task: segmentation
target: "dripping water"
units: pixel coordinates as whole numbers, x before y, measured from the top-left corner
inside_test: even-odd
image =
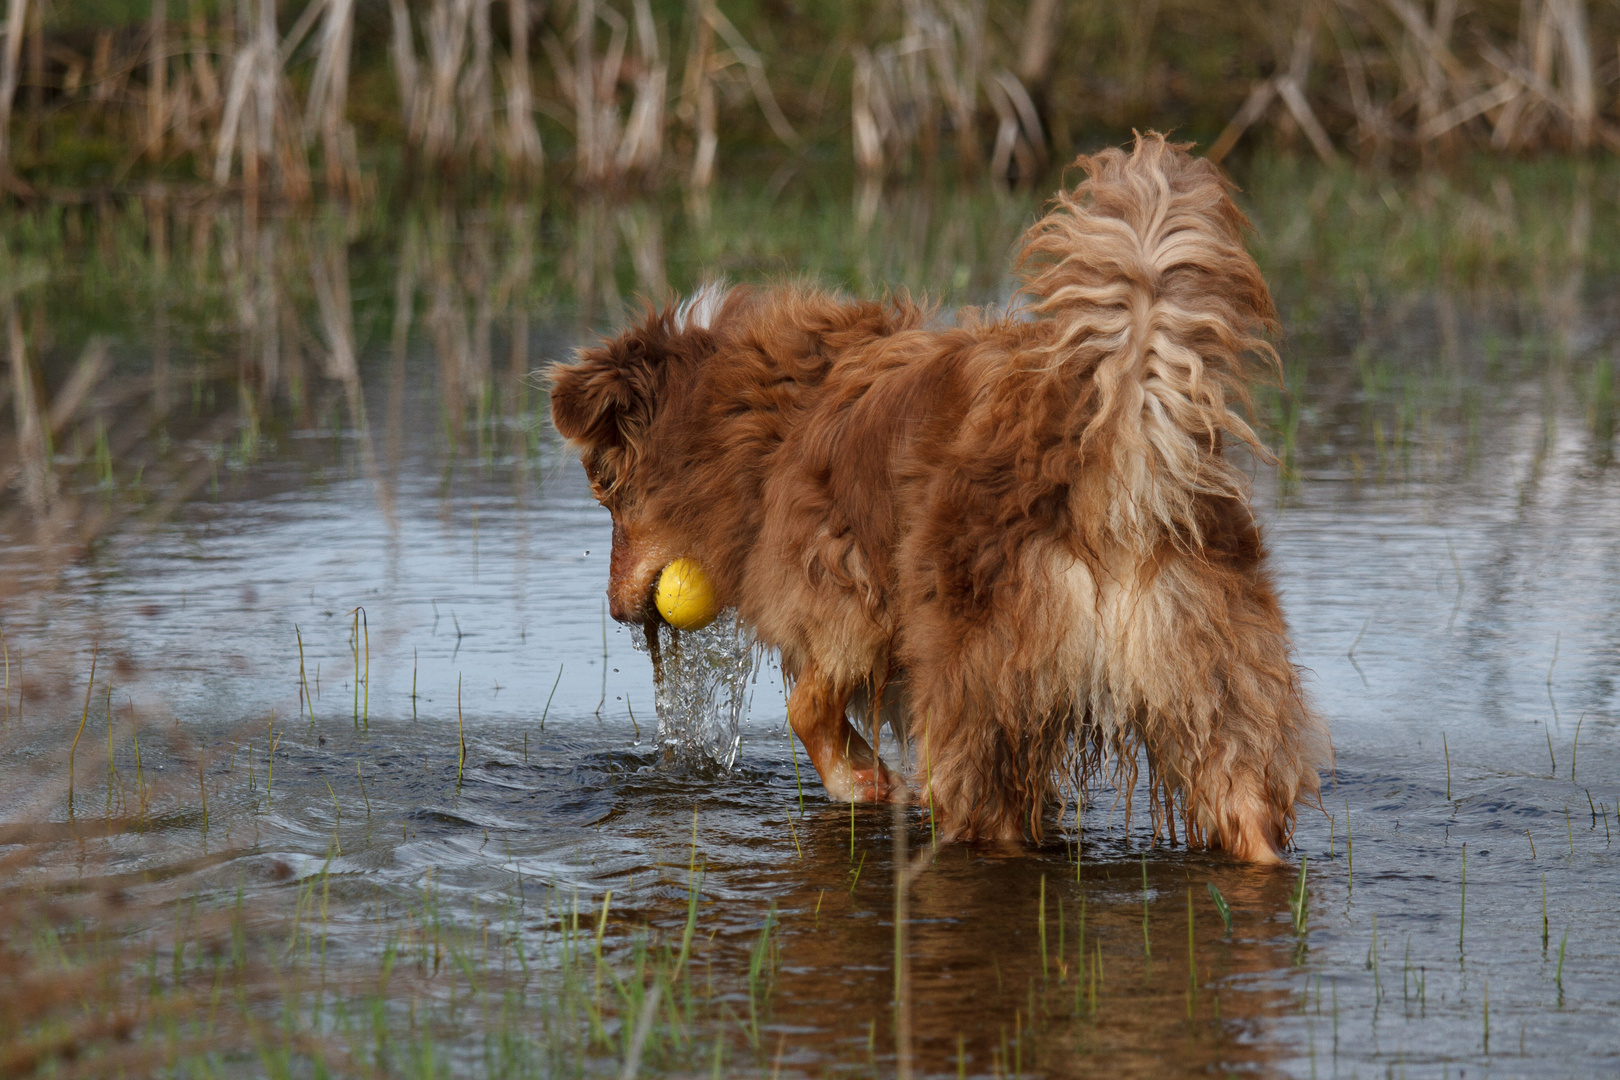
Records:
[[[747,691],[757,658],[753,636],[732,611],[726,611],[707,627],[696,631],[678,631],[662,621],[647,626],[645,641],[636,640],[637,651],[649,653],[653,664],[660,755],[666,765],[731,768],[735,761],[741,737],[741,725],[747,710]]]

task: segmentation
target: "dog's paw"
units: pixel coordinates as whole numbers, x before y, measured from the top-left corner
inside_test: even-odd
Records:
[[[863,802],[881,802],[904,801],[908,795],[907,785],[900,778],[880,763],[874,768],[856,768],[851,771],[852,795],[848,801]]]
[[[859,766],[851,762],[843,762],[823,775],[823,783],[829,797],[840,802],[868,803],[901,800],[907,798],[907,787],[902,779],[880,762],[869,766]]]
[[[1282,848],[1285,842],[1279,816],[1257,791],[1258,783],[1249,781],[1234,783],[1235,791],[1229,796],[1225,814],[1216,838],[1216,845],[1238,860],[1257,866],[1276,865],[1284,860]]]
[[[1284,861],[1283,854],[1273,842],[1259,829],[1246,829],[1234,837],[1227,846],[1228,853],[1236,859],[1257,866],[1278,865]]]

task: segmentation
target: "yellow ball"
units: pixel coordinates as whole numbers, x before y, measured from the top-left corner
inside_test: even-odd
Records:
[[[697,562],[688,558],[679,558],[667,565],[660,574],[655,600],[658,611],[669,624],[678,630],[689,631],[701,629],[713,621],[720,610],[712,585]]]

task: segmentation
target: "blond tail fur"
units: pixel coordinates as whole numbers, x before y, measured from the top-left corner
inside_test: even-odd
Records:
[[[1242,242],[1248,225],[1215,166],[1155,133],[1138,135],[1130,153],[1113,148],[1079,161],[1088,178],[1057,196],[1049,213],[1030,230],[1020,259],[1030,310],[1049,316],[1052,331],[1044,351],[1049,368],[1088,368],[1093,372],[1094,410],[1080,437],[1081,452],[1106,468],[1112,539],[1143,553],[1163,538],[1195,549],[1201,540],[1193,503],[1200,494],[1242,496],[1247,485],[1222,452],[1223,434],[1229,433],[1269,460],[1269,454],[1232,406],[1246,402],[1251,358],[1275,366],[1277,354],[1262,335],[1277,326],[1267,285]]]

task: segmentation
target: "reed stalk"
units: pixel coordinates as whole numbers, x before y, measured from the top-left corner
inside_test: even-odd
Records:
[[[706,189],[714,179],[716,150],[718,146],[716,101],[711,69],[713,63],[714,21],[709,17],[714,0],[687,0],[688,21],[693,25],[692,46],[688,56],[682,95],[692,109],[695,145],[689,179],[692,188]]]
[[[319,42],[316,66],[309,89],[304,119],[306,141],[318,131],[320,137],[327,192],[338,197],[354,197],[360,193],[359,165],[356,158],[354,134],[345,117],[350,78],[349,70],[354,18],[354,0],[325,0],[325,10]]]
[[[0,53],[0,185],[11,180],[10,143],[11,113],[20,75],[21,46],[29,11],[29,0],[9,0],[3,49]]]
[[[350,643],[353,668],[353,710],[352,717],[354,729],[359,730],[360,724],[361,662],[360,627],[360,608],[351,610],[352,622]]]
[[[607,686],[608,664],[608,646],[605,599],[601,606],[602,652],[602,681],[601,694],[595,712],[596,719],[601,720],[601,710],[604,704]]]
[[[851,797],[850,804],[849,833],[849,861],[853,863],[855,859],[855,800]],[[846,748],[846,760],[848,760],[848,756],[847,743]]]
[[[1104,978],[1102,943],[1099,937],[1095,942],[1095,955],[1092,967],[1089,997],[1090,1010],[1093,1018],[1096,1016],[1098,1007],[1098,992]]]
[[[1449,747],[1446,738],[1446,733],[1442,732],[1443,747],[1445,755],[1447,781],[1446,796],[1447,800],[1451,801],[1451,765],[1449,757]]]
[[[107,811],[110,817],[114,785],[117,779],[117,771],[115,766],[113,721],[110,704],[111,688],[107,688],[106,702],[108,774],[107,783]]]
[[[1189,962],[1189,993],[1188,1018],[1192,1019],[1192,996],[1196,994],[1198,986],[1195,947],[1195,938],[1194,915],[1192,892],[1190,885],[1187,889],[1188,958]]]
[[[282,736],[277,734],[268,740],[267,759],[266,811],[272,808],[273,777],[274,756]]]
[[[146,92],[146,124],[145,155],[150,162],[162,160],[168,109],[167,77],[169,62],[167,32],[168,27],[166,0],[152,0],[149,17],[148,38],[148,74]]]
[[[799,815],[802,819],[804,812],[804,798],[802,780],[797,755],[796,739],[790,724],[788,729],[787,736],[794,773]]]
[[[1066,981],[1067,975],[1065,916],[1063,900],[1060,894],[1057,901],[1058,923],[1058,940],[1056,948],[1056,958],[1060,982]]]
[[[1088,911],[1088,897],[1083,892],[1077,933],[1077,962],[1083,974],[1086,959],[1086,953],[1085,940]]]
[[[458,102],[461,111],[460,148],[462,156],[485,170],[491,165],[491,142],[493,135],[493,40],[491,24],[491,0],[461,0],[469,5],[470,51],[457,88]]]
[[[1577,727],[1572,746],[1571,769],[1571,775],[1570,777],[1572,784],[1575,779],[1576,765],[1578,756],[1578,746],[1581,727],[1584,721],[1585,712],[1583,711],[1578,720]]]
[[[913,1064],[913,1023],[908,941],[909,929],[909,893],[912,873],[910,864],[908,826],[905,800],[893,799],[891,805],[892,860],[895,880],[894,919],[894,991],[896,1058],[896,1075],[903,1080],[910,1080]],[[1043,968],[1045,964],[1045,947],[1044,879],[1043,875],[1040,916]]]
[[[668,92],[668,65],[661,56],[656,27],[648,0],[633,0],[637,47],[640,61],[636,75],[634,95],[615,159],[615,167],[620,174],[650,175],[658,166],[662,156]]]
[[[425,134],[426,102],[423,98],[411,19],[405,0],[389,0],[390,22],[390,35],[389,54],[395,77],[407,150],[418,148]]]
[[[538,179],[544,163],[543,146],[534,122],[533,86],[529,60],[530,26],[529,0],[508,0],[509,34],[511,58],[505,70],[507,128],[506,155],[509,169],[522,180]]]
[[[362,721],[366,729],[369,730],[369,622],[365,611],[363,607],[359,609],[362,622],[362,627],[364,642],[364,683],[365,681]]]
[[[314,726],[313,700],[310,696],[308,686],[304,650],[301,638],[301,632],[295,623],[295,634],[299,653],[300,713],[301,719],[304,710],[307,706],[310,724]]]
[[[1222,921],[1226,933],[1230,936],[1232,923],[1231,911],[1227,901],[1212,881],[1206,885],[1217,912]]]
[[[210,37],[208,17],[200,0],[188,0],[189,22],[190,69],[196,88],[200,110],[205,116],[214,119],[221,102],[221,93],[213,65],[213,52],[214,44]]]
[[[73,817],[74,807],[74,781],[76,748],[88,719],[88,707],[94,683],[94,676],[100,644],[96,641],[93,645],[92,662],[86,692],[85,702],[80,724],[70,747],[70,768],[68,802],[69,817]]]
[[[1076,869],[1075,880],[1077,885],[1083,881],[1083,846],[1084,838],[1081,814],[1081,794],[1077,789],[1076,796],[1076,826],[1075,855]]]
[[[138,729],[132,719],[132,739],[135,767],[135,787],[140,819],[145,820],[148,801],[148,790],[144,776],[138,738]]]
[[[561,679],[563,672],[563,666],[561,663],[553,686],[550,692],[540,720],[540,730],[543,734],[546,720],[549,713],[549,709]]]
[[[1302,856],[1300,868],[1294,889],[1290,899],[1290,911],[1295,935],[1303,935],[1308,917],[1308,900],[1306,886],[1306,872],[1308,864],[1308,856]]]
[[[1049,978],[1046,913],[1046,877],[1043,872],[1040,879],[1038,906],[1038,934],[1040,949],[1043,982]]]
[[[1372,972],[1374,976],[1375,994],[1375,1002],[1382,1000],[1382,992],[1380,966],[1378,951],[1378,924],[1377,915],[1375,912],[1372,916],[1372,939],[1367,958],[1367,966]]]
[[[1545,872],[1542,877],[1541,901],[1542,917],[1542,944],[1544,955],[1547,948],[1549,936],[1549,927],[1547,906],[1546,877]]]
[[[1145,853],[1141,856],[1143,908],[1142,915],[1142,928],[1144,943],[1144,961],[1151,961],[1151,946],[1149,934],[1149,910],[1148,879]]]
[[[455,150],[458,126],[457,93],[470,26],[473,5],[467,0],[433,0],[428,8],[424,34],[429,70],[421,144],[424,155],[429,163],[441,167],[450,160]]]

